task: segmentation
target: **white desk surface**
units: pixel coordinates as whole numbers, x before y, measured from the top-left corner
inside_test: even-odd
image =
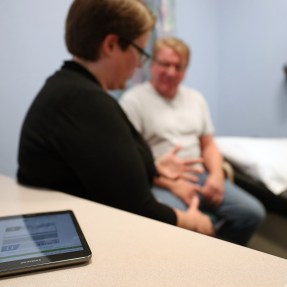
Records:
[[[145,218],[62,193],[56,192],[30,189],[17,185],[13,179],[0,175],[0,216],[27,213],[72,209],[76,216],[93,253],[92,259],[89,265],[65,268],[0,279],[0,286],[23,287],[38,286],[45,287],[70,286],[98,286],[102,287],[109,286],[155,286],[159,287],[176,286],[214,286],[218,287],[227,286],[254,286],[287,287],[287,260],[239,246]]]

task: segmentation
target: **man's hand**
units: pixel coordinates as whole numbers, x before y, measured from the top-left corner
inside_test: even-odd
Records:
[[[199,181],[197,176],[204,171],[203,168],[193,165],[203,162],[202,158],[192,159],[182,159],[177,156],[177,154],[181,148],[180,146],[176,146],[158,159],[155,164],[158,172],[160,175],[166,177],[170,179],[174,179],[183,178],[190,181],[195,182]]]
[[[196,184],[191,183],[191,182],[181,178],[175,180],[173,180],[171,185],[170,188],[171,192],[173,193],[181,199],[186,205],[190,205],[196,193],[201,192],[202,187]]]
[[[223,201],[224,195],[224,178],[223,171],[222,173],[214,174],[209,174],[206,179],[204,186],[202,187],[202,191],[201,191],[203,195],[206,199],[211,205],[217,206]]]
[[[186,221],[188,225],[186,227],[187,229],[207,235],[212,236],[216,235],[215,234],[214,228],[210,218],[199,210],[198,208],[199,204],[199,199],[196,195],[194,197],[189,208],[186,212],[187,217],[187,221]]]

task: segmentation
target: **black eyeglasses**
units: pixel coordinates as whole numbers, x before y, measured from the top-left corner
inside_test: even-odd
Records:
[[[122,40],[136,49],[139,55],[139,61],[141,65],[142,65],[152,58],[152,56],[143,49],[136,44],[130,41],[124,39]]]

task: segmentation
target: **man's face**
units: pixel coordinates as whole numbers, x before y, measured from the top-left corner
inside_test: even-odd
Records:
[[[183,79],[185,74],[186,66],[187,65],[186,60],[170,48],[166,46],[163,47],[156,53],[155,58],[151,65],[151,82],[155,89],[164,97],[168,99],[172,99],[176,94],[179,85]]]

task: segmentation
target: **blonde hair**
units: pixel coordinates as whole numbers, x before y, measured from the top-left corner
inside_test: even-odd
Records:
[[[154,42],[153,52],[153,56],[156,57],[157,52],[164,47],[168,47],[170,48],[179,55],[182,60],[186,63],[186,66],[188,66],[190,58],[190,55],[191,53],[189,48],[188,45],[181,40],[175,37],[167,37],[169,38],[165,38],[157,39],[155,43]]]

